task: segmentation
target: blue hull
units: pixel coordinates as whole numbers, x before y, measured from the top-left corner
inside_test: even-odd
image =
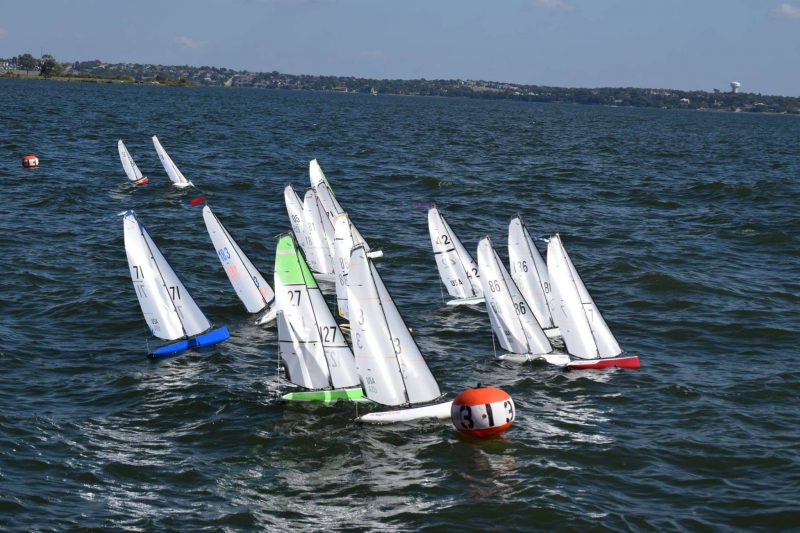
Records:
[[[189,339],[184,339],[172,344],[159,347],[148,354],[148,357],[155,358],[173,355],[182,351],[189,349],[206,347],[215,345],[228,339],[230,335],[226,326],[210,331]]]

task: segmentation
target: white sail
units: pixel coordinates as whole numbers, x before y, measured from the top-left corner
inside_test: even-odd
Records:
[[[312,389],[353,387],[359,384],[353,355],[343,335],[330,312],[319,288],[291,234],[281,236],[276,250],[275,273],[276,304],[279,310],[278,319],[278,331],[281,357],[286,367],[289,380],[298,385]]]
[[[551,345],[524,298],[493,248],[488,237],[484,237],[478,243],[478,264],[484,289],[488,312],[493,330],[503,348],[513,353],[542,355],[552,351]]]
[[[224,226],[208,206],[204,206],[203,211],[203,216],[208,232],[224,270],[239,298],[250,313],[257,313],[268,307],[274,298],[274,292],[258,270],[240,248]]]
[[[351,339],[358,373],[367,398],[383,405],[394,406],[430,402],[442,396],[439,387],[373,264],[368,258],[364,246],[357,246],[351,251],[348,279],[348,300],[351,328]]]
[[[312,270],[319,272],[318,267],[318,261],[315,254],[312,251],[310,238],[306,230],[307,226],[303,209],[303,202],[296,193],[291,185],[287,185],[284,190],[284,198],[287,211],[296,240],[305,253],[308,263]]]
[[[152,140],[159,158],[170,179],[174,185],[181,188],[193,185],[181,172],[164,149],[157,137],[153,134]]]
[[[450,295],[456,298],[470,298],[483,296],[483,289],[481,285],[479,272],[477,264],[461,243],[437,208],[434,206],[428,210],[428,222],[429,232],[441,280]]]
[[[347,294],[347,280],[349,269],[350,255],[351,251],[356,245],[354,235],[354,228],[350,222],[347,213],[342,213],[337,218],[335,229],[335,252],[333,260],[334,264],[334,270],[336,277],[336,288],[338,311],[339,315],[345,318],[349,317]]]
[[[317,160],[314,159],[309,162],[309,174],[311,186],[314,190],[322,206],[332,225],[335,225],[337,216],[345,212],[339,203]],[[352,228],[356,245],[363,244],[369,253],[370,248],[356,227],[353,224]]]
[[[544,328],[554,328],[555,324],[550,309],[551,292],[547,265],[535,245],[521,217],[517,216],[511,219],[509,226],[508,249],[511,275],[525,299],[529,303],[538,322]]]
[[[133,210],[124,214],[124,240],[131,276],[144,317],[154,336],[167,340],[173,340],[197,335],[209,329],[211,325],[151,238],[144,226],[139,222]]]
[[[312,264],[316,264],[314,271],[323,274],[333,274],[332,252],[334,239],[332,226],[320,205],[317,197],[313,189],[308,189],[304,197],[303,206],[303,219],[305,223],[305,231],[308,241],[310,255],[314,257]]]
[[[118,150],[123,168],[130,181],[134,182],[142,179],[143,175],[128,151],[121,138],[118,142]]]
[[[619,356],[622,351],[582,281],[564,248],[559,235],[554,235],[548,243],[547,262],[553,297],[553,317],[560,330],[568,352],[574,356],[585,359],[607,358]]]
[[[337,215],[344,211],[333,193],[329,183],[316,158],[309,162],[309,175],[311,187],[316,190],[323,183],[330,192],[330,206]]]

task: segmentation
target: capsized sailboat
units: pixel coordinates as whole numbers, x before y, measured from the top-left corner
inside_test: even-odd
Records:
[[[274,302],[275,296],[272,289],[259,271],[244,253],[222,223],[212,211],[210,207],[206,205],[203,209],[203,218],[210,237],[225,272],[239,298],[250,313],[264,313],[255,324],[265,324],[275,320],[276,309],[270,305]]]
[[[551,291],[549,277],[546,264],[529,233],[520,215],[511,219],[509,226],[508,245],[508,250],[511,276],[525,299],[530,305],[530,309],[548,337],[552,338],[561,336],[555,323],[551,311]]]
[[[315,192],[324,211],[331,223],[331,225],[335,225],[337,216],[345,212],[336,197],[330,184],[324,174],[317,160],[318,159],[314,159],[309,162],[309,175],[311,187]],[[356,244],[363,244],[367,252],[368,257],[375,259],[383,256],[383,252],[379,250],[372,250],[358,230],[351,222],[353,234]]]
[[[180,279],[170,266],[144,226],[138,220],[133,210],[124,213],[124,236],[125,248],[133,284],[145,319],[153,336],[170,341],[179,341],[157,348],[148,354],[153,358],[172,355],[187,349],[211,346],[219,343],[230,337],[226,326],[213,330],[210,323],[197,305]]]
[[[118,142],[118,150],[123,168],[129,180],[136,185],[148,183],[148,178],[144,177],[121,139]]]
[[[566,366],[570,369],[597,369],[615,367],[635,369],[640,367],[639,356],[624,356],[621,349],[587,290],[562,244],[560,236],[557,234],[549,239],[547,255],[547,262],[552,292],[552,314],[559,328],[569,354],[577,359],[572,361]]]
[[[447,305],[473,305],[485,302],[477,263],[466,250],[437,208],[433,205],[428,212],[428,224],[431,241],[441,280],[448,292],[454,299],[447,302]]]
[[[162,164],[170,179],[176,187],[182,188],[194,185],[184,176],[172,160],[161,144],[156,135],[152,135],[152,140],[158,156]]]
[[[275,264],[275,279],[279,348],[280,357],[289,381],[304,388],[313,390],[289,393],[282,399],[304,401],[364,400],[352,352],[334,319],[293,235],[289,233],[280,236],[277,246]]]
[[[442,393],[407,326],[402,318],[375,267],[367,256],[363,245],[357,245],[351,252],[348,279],[348,300],[351,328],[351,339],[356,362],[356,368],[367,398],[381,405],[401,408],[396,410],[368,413],[357,418],[356,422],[371,423],[388,423],[408,421],[425,418],[449,419],[452,401],[441,401]]]
[[[499,355],[498,359],[516,362],[521,362],[541,360],[555,365],[564,366],[571,360],[567,354],[554,352],[551,344],[531,310],[530,306],[511,277],[492,246],[488,236],[479,240],[478,251],[478,263],[492,329],[501,346],[511,353]]]

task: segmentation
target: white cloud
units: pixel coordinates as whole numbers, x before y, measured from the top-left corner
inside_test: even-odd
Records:
[[[7,29],[3,28],[0,28],[0,39],[2,39],[8,36],[9,33]]]
[[[175,42],[185,49],[196,50],[202,47],[204,43],[187,36],[179,36],[174,39]]]
[[[774,9],[774,14],[781,17],[793,19],[800,19],[800,7],[787,3],[785,3]]]
[[[563,10],[570,11],[574,9],[574,7],[563,0],[533,0],[533,6],[549,9]]]

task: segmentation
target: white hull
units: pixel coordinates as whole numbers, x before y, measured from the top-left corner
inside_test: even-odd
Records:
[[[273,307],[265,312],[261,317],[256,320],[255,325],[263,325],[268,324],[272,322],[276,319],[277,313],[277,306],[273,306]]]
[[[314,278],[319,282],[330,283],[335,283],[336,277],[334,273],[326,274],[314,272],[313,273]]]
[[[381,250],[374,250],[376,251],[371,251],[366,254],[368,258],[373,259],[382,258],[384,254]]]
[[[485,303],[485,298],[481,296],[482,297],[459,298],[448,301],[445,305],[451,306],[474,305]]]
[[[568,354],[553,353],[543,354],[525,354],[507,353],[497,356],[498,361],[499,360],[516,363],[539,362],[546,362],[546,363],[561,367],[565,367],[569,364],[571,360]]]
[[[382,411],[369,413],[356,418],[356,423],[375,424],[385,424],[414,421],[421,419],[451,419],[451,413],[452,401],[445,402],[416,408],[411,408],[392,411]]]
[[[174,183],[173,181],[173,185],[178,188],[194,187],[193,183],[190,181],[189,181],[185,183]]]
[[[559,328],[557,327],[552,327],[554,328],[549,328],[543,330],[546,336],[551,339],[556,338],[561,338],[561,333]]]

